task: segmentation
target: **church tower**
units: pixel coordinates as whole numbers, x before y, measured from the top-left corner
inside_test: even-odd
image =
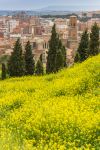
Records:
[[[38,35],[41,35],[42,34],[42,30],[40,22],[40,18],[38,16],[35,16],[31,17],[30,21],[30,25],[31,27],[30,32],[32,33],[32,37],[34,37]]]
[[[67,47],[75,52],[77,50],[78,42],[77,35],[78,37],[77,32],[77,17],[75,16],[71,16],[69,21],[69,25],[68,38]]]

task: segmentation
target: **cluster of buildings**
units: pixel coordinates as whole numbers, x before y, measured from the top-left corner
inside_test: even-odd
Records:
[[[71,16],[70,19],[61,19],[63,18],[56,19],[52,19],[48,18],[48,19],[37,17],[39,16],[28,16],[24,12],[17,14],[14,16],[0,16],[0,56],[5,55],[11,55],[12,50],[13,52],[13,47],[15,42],[19,37],[22,43],[23,51],[28,40],[30,41],[32,48],[35,61],[37,61],[39,58],[42,53],[42,55],[44,64],[46,63],[49,46],[49,41],[51,37],[51,33],[52,27],[54,24],[55,22],[56,26],[56,29],[59,34],[60,39],[61,39],[63,44],[66,48],[66,55],[68,63],[70,64],[73,62],[74,54],[77,49],[81,36],[83,32],[87,27],[90,32],[91,28],[91,27],[96,21],[99,26],[100,26],[100,20],[99,18],[91,19],[86,22],[80,22],[77,18],[76,16]]]

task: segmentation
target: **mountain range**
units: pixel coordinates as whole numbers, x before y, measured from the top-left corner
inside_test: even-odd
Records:
[[[27,13],[25,14],[32,15],[49,15],[47,14],[52,15],[61,15],[75,13],[83,11],[93,11],[100,10],[100,6],[98,5],[99,6],[95,5],[83,5],[85,6],[79,5],[69,5],[65,6],[57,5],[59,6],[55,5],[57,6],[48,6],[40,9],[30,10],[19,10],[21,11],[17,10],[13,11],[7,10],[0,10],[0,16],[7,15],[13,15],[22,11],[24,11]]]
[[[48,6],[40,9],[37,11],[89,11],[100,10],[100,6],[94,5],[69,5],[65,6],[61,5],[63,6],[59,5],[54,5],[56,6]]]

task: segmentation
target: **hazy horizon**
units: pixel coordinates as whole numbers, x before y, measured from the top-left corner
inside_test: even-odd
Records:
[[[69,6],[75,8],[75,6],[80,8],[81,9],[85,9],[85,7],[88,9],[94,8],[96,11],[96,9],[98,10],[99,9],[100,11],[100,0],[92,0],[92,3],[91,0],[86,1],[88,0],[79,1],[81,0],[70,0],[70,3],[69,0],[45,0],[47,1],[41,0],[28,0],[30,1],[24,0],[0,0],[0,10],[35,10],[44,8],[49,6],[51,7],[56,6],[54,7],[58,6],[61,7],[59,6],[63,7],[61,6],[67,7]]]

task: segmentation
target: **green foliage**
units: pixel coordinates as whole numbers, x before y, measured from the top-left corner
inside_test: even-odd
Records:
[[[25,48],[25,63],[26,71],[26,75],[33,75],[34,73],[35,67],[35,63],[33,57],[31,46],[29,41],[28,41]]]
[[[36,77],[36,76],[17,78],[11,78],[0,82],[0,150],[11,150],[9,149],[18,150],[54,150],[66,150],[83,149],[83,150],[87,149],[92,150],[92,149],[99,150],[100,148],[100,55],[91,58],[80,64],[76,64],[72,67],[68,69],[62,69],[59,73]]]
[[[56,71],[56,65],[55,62],[56,64],[55,60],[58,47],[57,44],[58,46],[58,40],[57,36],[58,36],[56,32],[56,29],[55,24],[52,29],[52,33],[50,42],[49,43],[49,48],[47,60],[47,68],[46,69],[47,73],[57,72]]]
[[[43,66],[43,62],[42,64],[41,58],[37,61],[35,73],[37,75],[43,75],[44,73]]]
[[[40,61],[43,62],[43,58],[41,53],[40,57]]]
[[[80,62],[82,62],[88,58],[89,56],[89,37],[88,32],[86,29],[85,32],[83,32],[79,46],[78,51],[78,53],[76,53],[80,56],[78,56]],[[77,56],[76,54],[76,58]]]
[[[8,61],[10,56],[6,55],[2,55],[4,56],[0,56],[0,63],[5,63],[6,65]]]
[[[66,63],[67,60],[66,60],[66,56],[68,56],[66,55],[66,49],[65,46],[62,45],[62,41],[60,39],[57,40],[59,41],[59,45],[58,45],[58,53],[60,53],[61,56],[60,57],[62,56],[62,58],[61,58],[61,65],[59,66],[60,68],[66,67],[67,64]],[[58,63],[59,63],[59,58],[58,58]],[[59,57],[59,56],[58,57]]]
[[[6,67],[4,63],[2,63],[2,80],[6,79]]]
[[[67,60],[67,57],[66,50],[65,46],[62,46],[62,50],[63,58],[64,67],[65,67],[67,66],[67,62],[66,64]]]
[[[68,19],[72,16],[75,16],[80,19],[77,14],[73,13],[69,14],[65,15],[67,14],[64,15],[60,14],[62,15],[52,15],[46,14],[48,15],[43,15],[40,17],[45,18],[52,18],[52,19],[57,18],[61,18],[65,19],[63,18]]]
[[[78,52],[77,51],[74,59],[74,61],[75,63],[80,62],[80,56]]]
[[[91,30],[90,37],[90,41],[89,38],[88,30],[85,30],[85,32],[83,32],[79,46],[78,50],[75,57],[75,62],[82,62],[88,58],[90,56],[94,56],[100,53],[100,48],[99,33],[99,28],[97,24],[98,23],[95,23],[92,28]]]
[[[100,47],[99,34],[99,28],[97,24],[98,23],[95,23],[92,28],[91,30],[90,39],[90,55],[93,56],[94,56],[100,53]]]
[[[56,64],[55,62],[56,68],[56,72],[57,72],[64,67],[64,63],[63,60],[64,62],[62,51],[60,50],[58,51],[57,52],[55,60]]]
[[[22,51],[22,47],[20,41],[20,39],[18,39],[15,44],[14,47],[12,54],[8,62],[8,71],[10,76],[13,77],[17,77],[20,76],[18,77],[25,75],[25,63]]]
[[[56,28],[55,23],[52,29],[52,33],[51,38],[49,44],[49,48],[47,60],[47,65],[46,72],[49,73],[55,73],[59,70],[65,66],[66,66],[66,50],[64,46],[62,44],[61,40],[60,40],[58,35],[56,31]]]

